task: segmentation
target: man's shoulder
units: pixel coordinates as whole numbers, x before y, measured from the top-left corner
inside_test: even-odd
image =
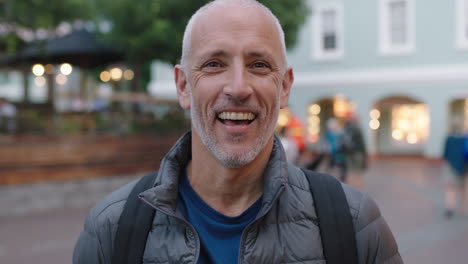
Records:
[[[391,230],[381,213],[379,208],[374,200],[365,193],[343,184],[343,188],[346,195],[347,199],[353,219],[357,245],[360,256],[368,256],[369,259],[375,259],[377,263],[403,263],[401,259],[395,239]]]
[[[356,233],[374,221],[375,221],[382,217],[380,211],[377,205],[371,197],[365,193],[350,186],[346,184],[342,183],[342,185],[346,198],[356,231]],[[289,184],[299,187],[305,191],[309,192],[311,191],[308,185],[305,175],[300,168],[291,165],[287,168],[290,176],[289,180]],[[299,176],[302,175],[303,177]]]
[[[381,216],[380,210],[375,202],[369,195],[346,184],[341,183],[348,203],[355,227],[356,232],[358,232],[365,227],[374,221],[378,220]]]
[[[92,224],[94,228],[99,229],[104,225],[113,225],[117,224],[124,207],[124,206],[131,191],[139,179],[137,179],[125,185],[114,191],[105,197],[96,204],[94,208],[91,209],[88,215],[87,220],[88,224]]]
[[[362,258],[377,260],[373,263],[402,263],[401,258],[398,252],[398,248],[390,228],[381,214],[376,202],[367,194],[348,185],[341,183],[350,210],[356,235],[356,241],[358,249],[358,255]],[[299,168],[291,167],[289,170],[291,176],[289,184],[297,187],[306,192],[311,192],[308,186],[308,183],[304,173],[303,174]]]

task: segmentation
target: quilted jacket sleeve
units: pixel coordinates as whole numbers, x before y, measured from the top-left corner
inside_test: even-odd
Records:
[[[111,261],[113,242],[118,225],[118,221],[123,209],[124,205],[129,194],[138,180],[135,180],[118,189],[99,201],[95,207],[91,209],[85,220],[84,229],[80,235],[74,250],[73,259],[73,264],[109,264]]]
[[[96,231],[95,225],[95,221],[93,221],[93,209],[88,215],[85,222],[84,229],[81,233],[76,244],[73,255],[73,264],[103,264],[103,254],[101,244],[98,238]]]
[[[370,197],[365,194],[363,194],[356,208],[357,210],[355,217],[356,243],[357,242],[359,262],[369,264],[397,264],[404,263],[399,253],[395,239],[389,227],[376,204]]]

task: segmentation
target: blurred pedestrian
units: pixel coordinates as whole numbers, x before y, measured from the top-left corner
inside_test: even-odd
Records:
[[[16,131],[16,107],[11,103],[4,98],[0,97],[0,132],[13,133]]]
[[[457,207],[457,199],[458,201],[458,206],[462,211],[467,210],[466,205],[466,194],[465,185],[468,167],[467,163],[468,151],[468,136],[463,134],[459,124],[453,124],[451,133],[447,136],[444,147],[443,157],[445,161],[442,167],[442,176],[444,180],[445,188],[445,215],[448,219],[452,217]]]
[[[331,118],[327,120],[326,127],[327,125],[326,137],[329,155],[329,162],[327,172],[331,173],[338,177],[341,182],[345,182],[347,178],[347,166],[345,157],[344,146],[343,148],[344,140],[344,133],[343,128],[336,118]]]
[[[280,131],[278,135],[284,149],[286,155],[286,159],[290,162],[294,164],[297,164],[299,156],[299,149],[297,144],[295,140],[292,138],[290,129],[287,126],[283,126]]]
[[[362,180],[363,173],[367,167],[368,160],[366,147],[363,135],[356,116],[350,116],[345,122],[343,136],[341,144],[341,149],[344,154],[345,158],[346,166],[348,170],[350,180],[352,180],[357,184],[354,186],[358,187],[362,185]]]
[[[306,169],[314,171],[318,171],[319,166],[321,165],[326,156],[324,152],[318,152],[312,153],[312,151],[306,149],[301,153],[300,158],[301,161],[300,166]]]
[[[270,10],[255,0],[214,0],[198,10],[189,21],[183,39],[181,64],[175,66],[175,80],[179,104],[186,110],[191,110],[192,130],[181,137],[160,163],[159,170],[121,188],[102,200],[89,214],[75,249],[73,262],[77,264],[156,263],[224,263],[297,263],[398,264],[402,262],[394,237],[374,201],[367,195],[339,182],[332,177],[302,170],[286,160],[284,151],[274,133],[280,109],[286,107],[294,77],[292,68],[288,66],[283,31],[279,22]]]

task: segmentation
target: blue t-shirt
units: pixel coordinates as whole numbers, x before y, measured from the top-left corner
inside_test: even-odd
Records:
[[[254,220],[261,206],[261,198],[239,216],[233,217],[226,216],[218,212],[205,203],[192,188],[185,173],[182,174],[180,179],[178,204],[183,214],[186,218],[196,229],[200,239],[201,246],[198,264],[221,264],[238,263],[238,258],[241,236],[243,231],[248,224]]]

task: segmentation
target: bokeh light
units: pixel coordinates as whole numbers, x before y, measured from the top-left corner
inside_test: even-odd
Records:
[[[60,67],[60,72],[64,75],[69,75],[71,74],[73,69],[71,65],[72,64],[67,63],[63,63]]]
[[[309,109],[309,114],[314,115],[318,115],[320,113],[321,109],[321,107],[317,104],[312,104],[314,105],[310,105],[308,111]]]
[[[376,130],[380,127],[380,123],[379,120],[375,119],[372,119],[371,121],[370,119],[369,126],[372,130]]]
[[[55,71],[55,67],[51,64],[47,64],[45,67],[45,73],[50,75],[54,73]]]
[[[124,71],[123,75],[126,80],[132,80],[134,77],[134,72],[130,69],[128,69]]]
[[[102,71],[100,74],[100,80],[103,82],[109,82],[111,79],[111,74],[107,71]]]
[[[35,76],[34,82],[36,86],[41,87],[45,85],[46,83],[46,79],[42,76],[37,76],[36,78]]]
[[[62,74],[58,74],[55,79],[56,79],[57,84],[62,85],[66,84],[66,83],[68,79],[66,75]]]
[[[32,66],[32,73],[36,76],[42,76],[44,74],[45,70],[43,65],[39,64],[36,64]]]
[[[380,111],[377,109],[373,109],[370,111],[370,115],[371,119],[379,119],[381,115]]]
[[[118,81],[121,80],[123,73],[121,69],[119,68],[114,68],[110,70],[111,79],[114,81]]]

